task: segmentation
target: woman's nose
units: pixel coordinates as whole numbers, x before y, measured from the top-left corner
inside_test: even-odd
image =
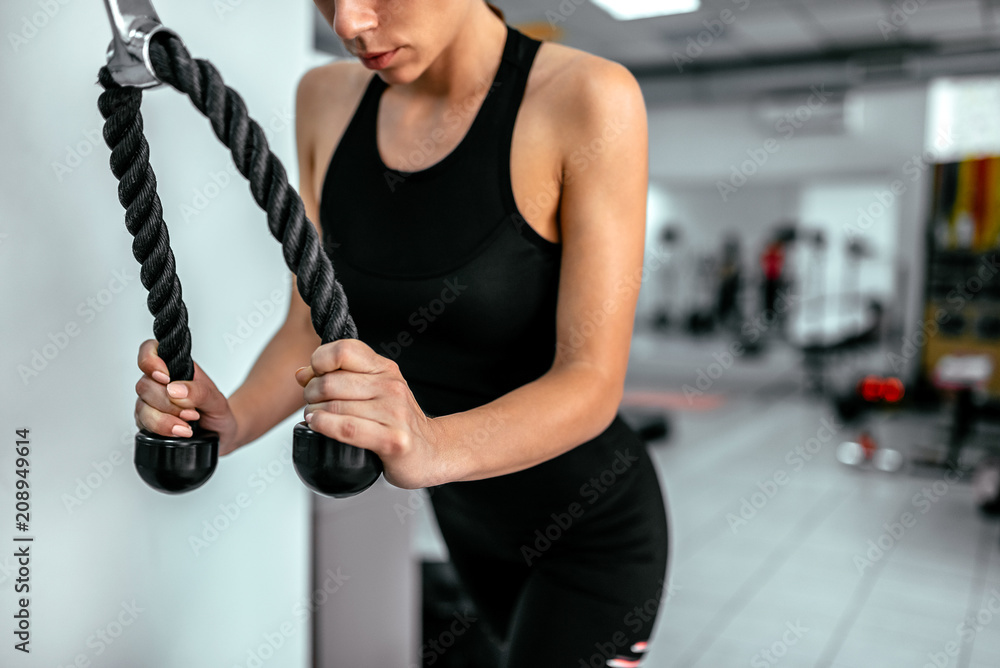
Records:
[[[373,29],[378,25],[378,10],[376,6],[379,0],[340,0],[335,3],[335,14],[333,27],[335,32],[342,40],[349,41],[364,33]]]

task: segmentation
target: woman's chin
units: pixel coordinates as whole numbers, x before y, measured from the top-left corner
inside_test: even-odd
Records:
[[[404,85],[409,84],[416,80],[420,74],[415,68],[405,66],[397,68],[392,66],[377,71],[377,75],[388,85]]]

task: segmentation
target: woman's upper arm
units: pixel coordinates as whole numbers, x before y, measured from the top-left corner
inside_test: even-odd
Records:
[[[318,204],[314,186],[315,174],[315,138],[313,134],[315,112],[319,73],[318,68],[307,71],[301,78],[296,90],[295,113],[295,129],[299,182],[298,191],[304,205],[306,217],[313,225],[321,241],[322,233],[319,225]],[[296,277],[293,273],[289,309],[285,324],[312,328],[309,308],[298,292]]]
[[[648,183],[648,133],[645,107],[639,85],[629,71],[619,64],[596,58],[575,74],[575,92],[556,113],[566,138],[563,147],[563,191],[559,210],[563,245],[557,316],[557,351],[555,365],[586,365],[603,381],[600,390],[609,395],[608,410],[616,410],[626,373],[637,299],[642,277]]]
[[[308,70],[301,78],[296,91],[295,116],[295,127],[299,174],[299,193],[303,202],[307,219],[311,222],[322,244],[322,231],[319,219],[319,195],[317,191],[317,172],[321,151],[332,151],[335,145],[329,145],[329,137],[318,132],[317,128],[323,127],[329,130],[330,126],[339,123],[346,125],[344,117],[347,112],[342,102],[352,97],[350,93],[356,88],[355,69],[349,63],[335,62]],[[313,332],[310,310],[298,292],[297,278],[293,275],[289,310],[285,324],[304,327]]]

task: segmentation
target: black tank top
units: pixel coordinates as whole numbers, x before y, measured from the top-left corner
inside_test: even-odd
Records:
[[[325,249],[344,288],[359,338],[380,354],[395,360],[422,409],[432,417],[464,411],[484,404],[546,373],[555,355],[556,311],[561,245],[544,239],[526,222],[515,204],[510,177],[511,138],[529,71],[540,43],[508,25],[503,56],[488,93],[462,142],[442,160],[419,171],[398,171],[386,167],[377,148],[376,121],[380,98],[387,84],[374,74],[331,160],[321,192],[320,219]],[[406,159],[418,168],[441,133],[414,142]],[[461,109],[445,113],[444,124],[467,122],[473,110]]]

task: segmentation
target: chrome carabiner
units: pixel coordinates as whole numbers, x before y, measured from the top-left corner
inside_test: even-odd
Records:
[[[176,36],[175,32],[162,26],[150,0],[104,0],[111,24],[113,37],[107,52],[108,67],[114,80],[120,85],[142,88],[153,88],[163,83],[155,75],[149,55],[149,43],[152,36],[159,32],[164,31]]]

